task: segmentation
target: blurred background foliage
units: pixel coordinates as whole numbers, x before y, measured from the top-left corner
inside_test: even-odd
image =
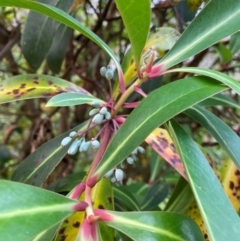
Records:
[[[100,67],[112,64],[106,54],[96,45],[86,37],[46,17],[20,9],[7,8],[0,9],[0,79],[3,80],[14,75],[34,73],[57,76],[81,86],[94,95],[103,99],[108,95],[105,81],[99,72]],[[88,115],[89,110],[86,105],[57,108],[49,108],[45,107],[46,100],[36,99],[5,104],[0,106],[0,130],[2,134],[0,138],[0,178],[9,179],[15,167],[31,153],[47,141],[67,131],[71,128],[84,121]],[[124,184],[128,184],[127,189],[121,192],[125,187],[114,189],[114,196],[119,197],[124,193],[134,193],[142,210],[151,210],[164,207],[180,176],[172,168],[155,153],[149,149],[146,155],[142,156],[135,167],[127,165],[123,168],[127,174]],[[129,41],[122,20],[117,11],[116,6],[113,0],[40,0],[42,2],[54,5],[71,14],[82,23],[93,31],[109,45],[122,62],[129,45]],[[228,74],[236,79],[240,80],[240,33],[236,33],[184,62],[182,66],[198,66],[217,70]],[[205,1],[187,0],[153,0],[152,5],[152,18],[151,33],[157,32],[160,27],[171,27],[181,34],[198,12],[204,7]],[[58,192],[66,193],[80,181],[87,170],[94,154],[90,153],[71,156],[66,156],[47,180],[44,186]],[[181,113],[177,119],[202,147],[202,149],[212,166],[219,166],[226,159],[226,155],[219,145],[207,132],[201,125]],[[235,104],[236,108],[215,105],[209,109],[231,127],[239,136],[240,132],[238,96],[232,91],[228,91],[220,98],[225,98],[227,103]],[[186,73],[165,75],[157,80],[147,82],[144,86],[144,90],[148,93],[159,86],[184,77]],[[116,209],[123,210],[133,210],[130,204],[116,201]],[[125,67],[125,74],[132,66],[128,62]],[[217,97],[208,99],[209,105],[218,99]],[[162,57],[168,49],[164,48],[158,57]],[[136,94],[131,96],[131,100],[136,100],[140,97]],[[159,198],[148,199],[153,196]]]

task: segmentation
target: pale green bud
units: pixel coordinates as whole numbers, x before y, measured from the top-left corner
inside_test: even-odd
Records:
[[[132,165],[134,163],[134,159],[131,157],[129,157],[125,160],[129,163],[128,164]]]
[[[103,116],[104,115],[98,114],[93,117],[92,122],[96,124],[100,124],[103,120]]]
[[[66,137],[62,140],[61,145],[62,147],[63,145],[63,147],[68,145],[72,140],[72,138],[68,136],[69,137]]]
[[[111,170],[107,172],[104,176],[105,178],[109,178],[113,175],[114,171],[114,169],[111,169]]]
[[[100,145],[99,141],[98,140],[95,140],[91,141],[92,148],[94,149],[98,149]]]
[[[106,107],[102,107],[100,111],[99,112],[100,114],[105,115],[107,112],[107,108]]]
[[[101,67],[100,69],[100,73],[104,78],[107,70],[106,67]]]
[[[76,131],[72,131],[69,135],[69,137],[73,138],[77,136],[77,132]]]
[[[107,111],[105,115],[105,117],[108,121],[109,120],[111,119],[111,115],[110,112]]]
[[[109,70],[108,68],[105,74],[106,79],[111,80],[113,78],[114,74],[113,70],[109,68]]]
[[[98,109],[93,109],[89,112],[89,116],[92,116],[96,114],[97,112],[98,114]]]
[[[94,100],[93,102],[92,100],[92,104],[91,102],[92,106],[93,106],[97,108],[101,106],[102,102],[98,101],[99,100]]]

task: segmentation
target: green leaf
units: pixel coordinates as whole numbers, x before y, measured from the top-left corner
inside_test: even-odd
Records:
[[[162,181],[163,180],[158,180],[150,186],[147,194],[145,197],[145,198],[141,204],[141,210],[148,211],[150,211],[156,209],[161,202],[167,197],[169,191],[168,188],[167,184]]]
[[[47,55],[47,54],[51,47],[53,40],[60,37],[55,33],[59,24],[51,18],[45,16],[41,14],[34,12],[30,12],[27,18],[22,35],[21,42],[23,53],[28,62],[32,68],[32,69],[37,70]],[[64,0],[39,0],[38,2],[45,4],[53,5],[63,10],[64,11],[68,11],[72,4],[73,0],[66,1]]]
[[[65,80],[55,77],[44,75],[18,75],[20,76],[15,76],[0,82],[0,104],[14,101],[35,98],[48,98],[54,95],[64,92],[73,92],[82,94],[86,95],[90,95],[90,93],[78,86]]]
[[[194,142],[176,122],[172,122],[172,126],[170,129],[174,142],[178,150],[185,167],[191,187],[200,210],[211,241],[224,241],[228,240],[235,241],[239,240],[239,236],[240,220],[229,200],[224,192],[220,183],[203,154]]]
[[[223,73],[214,70],[202,68],[196,67],[184,67],[182,68],[178,68],[167,71],[168,73],[171,72],[182,72],[193,73],[210,77],[219,81],[230,87],[230,88],[234,90],[240,95],[240,83],[236,80]]]
[[[120,205],[123,206],[124,206],[125,210],[134,211],[140,211],[140,208],[137,201],[134,196],[129,190],[128,187],[123,186],[119,187],[115,186],[113,186],[114,198],[118,200]]]
[[[77,93],[63,93],[53,97],[48,101],[46,105],[47,107],[54,106],[71,106],[85,104],[90,104],[94,101],[98,101],[103,103],[105,102],[93,96]]]
[[[228,106],[234,108],[240,109],[239,103],[238,105],[233,99],[228,96],[218,93],[220,94],[218,94],[207,99],[199,103],[199,105],[204,106],[217,106],[215,105],[224,106]]]
[[[44,241],[49,240],[47,241],[52,241],[61,223],[61,222],[57,224],[48,229],[47,229],[40,233],[36,236],[30,240],[28,241]]]
[[[194,197],[190,186],[188,182],[182,177],[181,176],[170,198],[169,199],[165,208],[164,211],[179,213],[185,213],[190,204],[194,201]]]
[[[150,166],[151,170],[151,174],[149,179],[149,183],[153,183],[156,179],[161,167],[162,167],[163,163],[163,159],[158,155],[158,153],[152,150],[151,153]]]
[[[56,8],[56,7],[45,4],[43,4],[30,0],[5,0],[1,2],[0,1],[0,6],[5,7],[7,6],[24,8],[43,14],[56,20],[78,31],[87,37],[94,42],[108,53],[111,58],[112,58],[116,65],[118,70],[119,76],[121,76],[122,72],[117,58],[113,52],[108,45],[89,29],[83,25],[78,21],[71,16],[60,9]]]
[[[213,114],[207,110],[199,106],[194,106],[185,111],[185,113],[194,119],[210,132],[211,134],[218,142],[227,153],[234,162],[238,168],[239,170],[240,168],[240,139],[238,135],[227,125],[220,119]]]
[[[191,23],[182,35],[178,41],[165,57],[159,62],[163,66],[161,70],[165,70],[200,52],[205,49],[224,38],[236,32],[240,29],[238,22],[240,22],[240,11],[239,6],[237,1],[233,0],[226,1],[212,0],[206,6],[196,17]]]
[[[53,182],[48,186],[47,185],[47,189],[52,191],[60,193],[61,192],[69,192],[77,185],[81,182],[86,174],[85,172],[76,173],[70,174],[65,177],[58,179]]]
[[[110,216],[114,220],[110,221],[104,221],[107,225],[116,229],[122,232],[134,240],[139,241],[144,241],[148,240],[155,241],[170,241],[202,241],[204,240],[201,232],[199,228],[195,223],[195,222],[188,217],[179,214],[163,212],[114,212],[106,211],[105,213]]]
[[[240,49],[240,33],[239,31],[237,32],[231,36],[229,44],[229,47],[232,53],[233,54],[237,53]]]
[[[0,183],[0,224],[1,239],[5,241],[13,241],[11,240],[26,241],[52,226],[56,224],[74,212],[74,206],[77,202],[54,193],[41,189],[23,184],[1,180]]]
[[[118,165],[123,160],[157,127],[184,110],[208,97],[213,95],[226,89],[227,88],[219,84],[213,79],[205,77],[190,77],[166,85],[154,91],[137,106],[129,116],[112,139],[102,158],[100,163],[96,170],[95,175],[99,178],[112,168]]]
[[[70,28],[62,24],[60,24],[56,32],[55,37],[53,40],[52,46],[51,47],[48,53],[47,58],[47,62],[48,66],[53,72],[55,74],[59,73],[64,59],[66,54],[68,45],[73,33],[73,29]]]
[[[80,131],[85,129],[89,121],[83,123],[59,136],[47,142],[41,146],[34,152],[27,157],[17,168],[14,172],[12,176],[12,180],[20,182],[24,182],[36,186],[41,186],[45,180],[59,163],[67,152],[69,146],[62,147],[61,142],[63,138],[68,136],[71,131],[76,130],[74,131],[80,130]]]
[[[220,42],[218,45],[218,50],[220,57],[221,62],[224,64],[225,64],[232,60],[233,56],[231,52],[224,44]]]
[[[142,1],[135,0],[131,0],[127,3],[121,0],[115,0],[118,9],[122,18],[131,43],[136,63],[137,68],[139,69],[140,62],[141,56],[142,51],[145,45],[149,30],[150,26],[151,16],[150,0],[140,0]]]

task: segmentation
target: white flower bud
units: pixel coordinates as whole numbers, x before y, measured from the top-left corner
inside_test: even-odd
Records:
[[[96,124],[100,124],[103,120],[103,116],[104,115],[98,114],[93,117],[92,122]]]
[[[68,150],[68,154],[71,155],[72,155],[76,154],[77,151],[80,144],[81,144],[82,140],[81,139],[79,140],[75,140],[70,146]]]
[[[131,157],[132,157],[134,161],[137,161],[138,159],[136,155],[132,154],[131,153]]]
[[[105,178],[109,178],[113,175],[114,171],[114,169],[111,169],[111,170],[107,172],[104,176]]]
[[[105,117],[108,121],[109,120],[111,119],[111,115],[110,112],[107,111],[105,115]]]
[[[90,142],[88,141],[89,142],[85,142],[85,140],[83,140],[80,146],[79,151],[79,152],[83,152],[88,150],[90,147]]]
[[[140,154],[144,154],[145,153],[145,149],[143,147],[139,146],[137,149],[137,150]]]
[[[107,70],[106,67],[101,67],[100,69],[100,73],[104,78]]]
[[[125,160],[129,163],[128,164],[132,165],[134,163],[134,159],[131,157],[129,157]]]
[[[100,114],[105,115],[107,112],[107,108],[106,107],[102,107],[100,111],[99,112]]]
[[[101,106],[102,102],[98,101],[99,100],[94,100],[93,102],[92,100],[92,104],[91,102],[92,106],[93,106],[97,108]]]
[[[100,142],[98,140],[95,140],[91,141],[92,148],[94,149],[98,149],[100,145]]]
[[[73,138],[77,136],[77,132],[76,131],[72,131],[69,135],[69,137]]]
[[[113,78],[114,74],[113,70],[109,68],[109,70],[108,68],[105,74],[106,79],[111,80]]]
[[[136,155],[138,150],[137,147],[136,150],[135,148],[131,154]]]
[[[72,138],[68,136],[69,137],[66,137],[62,140],[61,145],[62,146],[64,147],[65,146],[69,144],[72,140]]]
[[[115,177],[118,182],[122,182],[122,181],[124,177],[124,172],[120,169],[116,169],[115,172]]]
[[[96,114],[97,112],[98,114],[98,109],[93,109],[89,112],[89,116],[92,116]]]
[[[111,180],[112,183],[114,183],[118,180],[114,177],[112,177]]]

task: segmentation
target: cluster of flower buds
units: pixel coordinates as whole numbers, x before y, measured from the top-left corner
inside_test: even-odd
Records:
[[[131,165],[135,163],[134,162],[138,160],[137,156],[138,152],[139,154],[143,154],[145,153],[145,149],[143,147],[139,146],[130,154],[130,156],[126,158],[127,163]]]
[[[85,138],[80,138],[77,136],[77,132],[73,131],[72,131],[69,135],[62,140],[61,145],[63,147],[68,145],[71,143],[70,147],[69,148],[67,153],[70,155],[73,155],[77,153],[77,151],[82,152],[86,151],[91,147],[94,149],[98,149],[100,145],[99,141],[94,139],[93,139],[90,141],[85,141]]]
[[[110,179],[112,183],[122,184],[123,179],[125,178],[125,172],[118,168],[114,168],[107,172],[104,177]],[[143,154],[145,153],[145,149],[143,147],[139,146],[130,154],[130,155],[126,160],[128,164],[132,165],[133,164],[138,160],[137,155],[138,154]],[[122,162],[121,167],[124,168],[124,163],[123,164]]]
[[[92,120],[93,123],[98,124],[102,123],[102,122],[104,119],[109,120],[111,119],[111,115],[107,108],[104,106],[100,108],[95,108],[90,111],[89,114],[90,116],[94,116]],[[95,101],[93,101],[92,104],[95,107],[101,107],[97,105],[99,104],[99,103]]]
[[[106,173],[104,177],[109,178],[110,178],[112,183],[115,183],[122,184],[123,179],[125,178],[125,173],[120,169],[116,168],[114,169],[113,169]]]
[[[112,70],[110,66],[106,67],[108,68],[104,67],[101,67],[100,70],[100,74],[108,80],[111,80],[112,79],[114,75],[114,71]]]

